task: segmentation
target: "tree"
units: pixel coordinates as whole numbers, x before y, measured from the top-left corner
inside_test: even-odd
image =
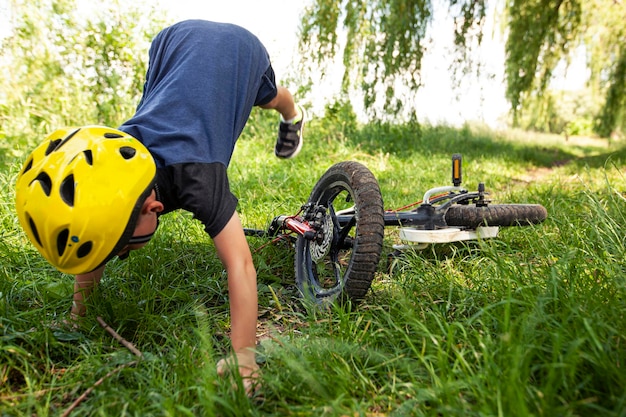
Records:
[[[607,136],[621,128],[622,133],[626,132],[626,24],[626,2],[619,0],[608,1],[594,0],[585,0],[584,5],[587,12],[585,23],[588,28],[584,34],[584,43],[588,50],[590,74],[590,87],[605,98],[603,107],[596,121],[596,128],[599,134]]]
[[[77,116],[77,113],[66,111],[67,101],[65,97],[80,87],[75,80],[67,76],[68,67],[65,56],[68,49],[59,44],[62,39],[69,44],[71,40],[71,32],[75,30],[74,22],[66,16],[74,6],[72,1],[61,1],[47,2],[37,0],[30,2],[15,1],[11,2],[12,33],[3,40],[1,52],[2,60],[2,72],[5,76],[1,80],[3,93],[1,119],[2,132],[19,132],[27,134],[33,131],[49,131],[52,125],[63,125],[74,120],[64,118],[64,114]]]
[[[451,62],[458,74],[466,74],[468,69],[480,71],[480,62],[472,62],[473,51],[481,45],[487,14],[491,13],[502,22],[506,38],[506,95],[511,105],[513,119],[516,124],[531,103],[547,91],[554,71],[558,64],[569,60],[574,52],[583,47],[587,53],[593,94],[605,96],[605,104],[598,120],[598,131],[607,132],[623,124],[626,92],[624,85],[626,32],[623,23],[626,19],[626,6],[619,0],[507,0],[502,3],[484,0],[449,0],[435,4],[433,0],[314,0],[303,16],[301,32],[301,47],[303,51],[318,51],[312,58],[315,65],[331,63],[337,53],[341,53],[344,68],[343,93],[355,88],[363,93],[365,108],[373,109],[375,103],[382,103],[386,112],[396,112],[403,104],[397,95],[399,85],[414,92],[421,86],[421,65],[428,42],[428,32],[433,22],[433,7],[445,4],[454,23],[453,28],[456,53]],[[498,10],[504,11],[496,16]]]
[[[150,39],[162,28],[163,18],[141,2],[126,6],[117,1],[102,1],[86,3],[92,10],[80,9],[77,0],[13,0],[9,3],[11,32],[2,42],[0,50],[0,68],[5,76],[0,79],[0,109],[0,129],[6,135],[17,135],[39,139],[53,130],[64,126],[94,124],[117,125],[132,115],[140,97],[147,64],[147,53]],[[147,14],[152,14],[151,19],[142,19]]]

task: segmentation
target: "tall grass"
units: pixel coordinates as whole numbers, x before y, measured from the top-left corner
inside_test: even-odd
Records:
[[[308,124],[305,149],[297,159],[279,162],[272,155],[274,120],[256,111],[236,150],[229,174],[245,226],[265,228],[276,214],[295,214],[322,173],[335,162],[350,159],[365,163],[379,179],[386,207],[394,208],[420,199],[426,188],[449,183],[450,153],[463,153],[465,183],[471,187],[483,180],[496,202],[539,202],[547,207],[550,217],[543,225],[503,230],[498,240],[436,246],[420,251],[410,249],[387,261],[398,233],[388,228],[384,256],[372,289],[362,304],[336,306],[327,311],[306,310],[298,300],[293,281],[293,252],[287,244],[268,245],[265,239],[249,237],[259,275],[260,317],[258,355],[262,368],[262,392],[251,401],[231,385],[241,382],[216,377],[215,362],[228,352],[229,316],[225,274],[202,227],[184,212],[167,216],[152,243],[125,261],[112,261],[90,303],[87,317],[78,331],[61,325],[70,306],[73,278],[59,273],[46,264],[26,240],[13,213],[13,186],[23,145],[18,142],[13,153],[2,155],[0,214],[0,416],[58,415],[100,378],[119,367],[80,404],[73,415],[203,416],[208,415],[315,415],[558,416],[626,416],[626,307],[625,215],[624,148],[599,141],[565,143],[558,138],[445,127],[370,125],[349,131],[320,119]],[[135,366],[119,368],[137,359],[96,324],[98,315],[145,354]]]

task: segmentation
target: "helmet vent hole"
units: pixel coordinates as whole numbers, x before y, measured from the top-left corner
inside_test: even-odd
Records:
[[[51,140],[45,152],[45,156],[47,156],[55,150],[59,145],[62,141],[62,139],[57,139],[55,140]]]
[[[27,214],[28,222],[32,233],[38,244],[43,247],[40,238],[37,228],[34,222],[31,217]]]
[[[75,135],[80,131],[80,129],[76,129],[76,130],[72,132],[53,148],[50,152],[55,151],[57,151]],[[50,149],[50,148],[51,147],[47,148]]]
[[[44,192],[47,196],[50,196],[50,194],[52,186],[52,182],[49,176],[45,172],[41,172],[33,181],[34,183],[35,181],[39,182]]]
[[[93,245],[91,241],[88,241],[84,243],[78,248],[77,253],[78,258],[82,258],[86,256],[91,252]]]
[[[86,162],[90,165],[92,166],[93,164],[93,155],[91,150],[85,150],[83,153],[85,157]]]
[[[64,202],[73,208],[74,204],[75,188],[75,184],[73,175],[70,175],[64,179],[61,184],[60,189],[60,195]]]
[[[69,231],[68,229],[64,229],[58,234],[57,239],[57,251],[59,256],[62,256],[65,250],[67,243],[69,235]]]
[[[120,134],[112,132],[106,132],[105,134],[104,132],[104,137],[108,139],[114,139],[120,138],[124,137]]]
[[[32,168],[33,164],[33,159],[31,158],[25,166],[22,172],[22,175],[27,172]]]
[[[119,151],[122,157],[127,160],[132,159],[136,154],[136,149],[131,147],[126,146],[119,148]]]

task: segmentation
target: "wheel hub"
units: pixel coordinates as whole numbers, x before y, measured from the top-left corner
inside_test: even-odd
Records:
[[[331,245],[333,234],[333,223],[330,214],[326,214],[322,223],[320,231],[322,238],[311,241],[310,246],[310,251],[311,257],[313,262],[318,262],[325,257],[329,253]]]

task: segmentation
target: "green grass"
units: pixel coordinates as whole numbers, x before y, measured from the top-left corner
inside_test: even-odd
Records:
[[[276,214],[295,214],[324,170],[340,160],[357,160],[367,165],[379,180],[386,208],[395,208],[420,199],[426,188],[449,183],[451,153],[463,153],[465,185],[473,187],[482,180],[496,202],[539,202],[549,210],[549,220],[538,226],[503,230],[498,240],[434,246],[421,251],[408,250],[394,260],[389,271],[386,259],[398,234],[388,228],[383,259],[371,290],[362,304],[337,306],[327,311],[303,310],[293,285],[293,252],[287,245],[270,245],[262,238],[249,238],[258,270],[260,311],[259,359],[262,363],[262,396],[251,401],[216,375],[215,364],[228,350],[228,303],[225,274],[202,227],[183,212],[168,216],[151,244],[125,261],[113,261],[90,303],[87,317],[79,332],[57,326],[70,308],[73,277],[58,273],[43,261],[22,234],[13,210],[13,183],[27,142],[16,137],[2,149],[0,180],[0,416],[59,415],[97,380],[136,358],[97,325],[98,315],[146,355],[142,360],[106,378],[79,406],[72,415],[121,416],[291,415],[296,416],[428,416],[626,416],[626,296],[624,147],[599,140],[569,139],[466,127],[368,125],[351,132],[318,119],[308,124],[306,145],[300,157],[284,162],[273,157],[274,121],[256,111],[238,146],[229,172],[244,226],[264,228]]]

